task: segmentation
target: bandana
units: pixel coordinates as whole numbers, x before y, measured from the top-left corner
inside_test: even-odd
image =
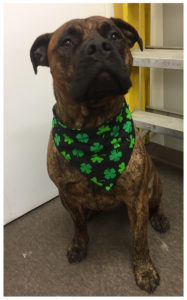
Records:
[[[125,100],[119,114],[109,120],[103,124],[97,127],[85,129],[79,128],[73,129],[68,127],[58,120],[55,110],[55,104],[53,107],[52,133],[55,144],[58,150],[65,159],[75,167],[83,174],[87,176],[92,182],[101,187],[105,188],[108,192],[116,182],[118,178],[126,168],[131,157],[135,141],[135,131],[131,115]]]

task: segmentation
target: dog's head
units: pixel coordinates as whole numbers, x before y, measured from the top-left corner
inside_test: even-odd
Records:
[[[63,96],[70,98],[80,103],[86,103],[90,101],[97,101],[102,98],[109,96],[114,96],[126,94],[131,86],[130,75],[132,63],[133,59],[130,50],[137,41],[141,50],[143,51],[142,40],[135,29],[129,24],[120,19],[114,18],[109,19],[104,17],[95,16],[84,19],[78,19],[69,21],[63,25],[53,33],[45,34],[38,37],[35,41],[30,52],[31,60],[36,74],[38,65],[45,66],[49,66],[54,80],[54,85],[60,89]]]

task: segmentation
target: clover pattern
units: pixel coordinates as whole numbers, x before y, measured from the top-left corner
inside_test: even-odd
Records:
[[[129,148],[133,148],[133,147],[135,143],[135,139],[131,134],[130,136],[130,143]]]
[[[119,161],[122,156],[122,152],[121,151],[113,150],[112,149],[110,156],[109,155],[110,160],[114,161],[115,162]]]
[[[87,143],[89,140],[89,136],[85,133],[80,133],[76,135],[77,140],[82,143]]]
[[[94,183],[100,187],[104,187],[108,192],[112,187],[116,180],[124,171],[128,162],[126,159],[126,151],[132,151],[135,141],[132,121],[130,112],[126,105],[123,105],[123,108],[118,115],[114,118],[114,122],[109,121],[105,124],[97,128],[94,134],[94,138],[92,141],[92,133],[90,136],[88,132],[82,132],[80,128],[69,131],[69,129],[57,119],[53,117],[52,125],[54,141],[61,154],[67,161],[72,163],[76,167]]]
[[[112,183],[109,184],[111,185],[106,186],[106,190],[109,191],[112,187],[114,184]]]
[[[57,120],[54,118],[53,117],[52,124],[52,130],[57,124]]]
[[[123,161],[120,165],[119,163],[119,167],[118,171],[121,175],[122,173],[125,169],[125,163]]]
[[[90,151],[93,152],[97,153],[101,151],[103,149],[103,145],[98,142],[96,142],[90,147]]]
[[[92,179],[90,180],[99,186],[103,186],[103,183],[99,182],[96,177],[92,177],[94,178],[90,178]]]
[[[116,170],[113,168],[107,168],[109,169],[105,169],[104,173],[105,177],[105,179],[110,180],[108,179],[112,179],[116,177]]]
[[[98,128],[97,135],[101,135],[105,133],[106,132],[111,130],[110,126],[106,125],[108,126],[103,125],[102,126]]]
[[[115,126],[114,125],[110,134],[111,136],[116,137],[119,135],[120,126],[116,125]]]
[[[70,162],[71,158],[70,154],[69,154],[64,151],[61,152],[61,153],[68,162],[69,160]]]
[[[60,137],[56,132],[54,139],[56,145],[59,146],[61,138]]]
[[[89,164],[85,163],[81,163],[80,168],[81,172],[86,174],[90,174],[92,171],[92,166]]]
[[[122,140],[121,138],[114,138],[111,142],[112,146],[113,144],[114,149],[116,149],[120,147],[120,144]]]
[[[75,142],[74,141],[74,140],[65,134],[63,134],[64,140],[64,142],[69,144],[69,145]]]
[[[128,133],[130,133],[132,130],[132,123],[129,121],[128,121],[123,125],[123,129]]]
[[[122,111],[120,113],[116,118],[116,122],[120,122],[120,124],[123,120]]]
[[[74,156],[79,157],[83,157],[84,156],[84,152],[82,150],[78,149],[73,149],[72,153],[73,153]]]
[[[131,114],[128,108],[127,107],[125,111],[126,113],[126,118],[130,120],[132,119]]]
[[[92,162],[94,163],[98,162],[96,163],[101,163],[104,159],[104,158],[99,156],[96,154],[94,154],[91,159]]]

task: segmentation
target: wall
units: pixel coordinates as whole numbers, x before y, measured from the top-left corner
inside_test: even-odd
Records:
[[[150,68],[150,106],[154,107],[155,108],[164,108],[164,96],[163,73],[163,69],[155,68]],[[157,3],[155,4],[151,4],[151,45],[154,46],[158,46],[162,47],[163,45],[163,4],[159,4]],[[163,135],[155,134],[157,135],[152,135],[151,141],[164,145],[164,137]]]
[[[169,47],[183,47],[183,4],[173,4],[163,4],[163,36],[164,46]],[[165,69],[163,73],[164,79],[164,108],[170,111],[172,111],[183,114],[183,70],[170,70]],[[165,136],[164,141],[166,146],[179,150],[183,151],[183,141],[169,136]]]
[[[151,45],[155,46],[174,47],[183,47],[183,4],[173,4],[170,3],[166,4],[151,4]],[[151,69],[151,86],[150,105],[157,108],[163,108],[169,111],[183,114],[183,70],[157,69]],[[152,139],[152,141],[159,143],[178,150],[183,150],[183,141],[169,136],[155,135]]]
[[[39,67],[37,77],[34,73],[30,60],[29,54],[30,48],[36,37],[44,33],[53,31],[66,21],[73,18],[80,18],[94,15],[113,16],[113,4],[57,4],[4,4],[4,124],[4,199],[4,222],[5,224],[24,214],[56,196],[57,196],[57,189],[48,177],[46,165],[46,157],[49,132],[51,127],[52,113],[51,109],[55,101],[53,94],[51,76],[48,68]]]

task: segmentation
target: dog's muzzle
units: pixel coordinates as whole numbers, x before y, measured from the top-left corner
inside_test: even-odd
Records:
[[[75,101],[82,102],[93,100],[98,100],[107,96],[113,96],[126,94],[131,86],[132,85],[129,76],[128,71],[121,56],[116,48],[109,42],[104,39],[91,39],[84,43],[81,48],[79,54],[78,58],[75,64],[75,75],[73,81],[72,87],[70,91],[71,96]]]

